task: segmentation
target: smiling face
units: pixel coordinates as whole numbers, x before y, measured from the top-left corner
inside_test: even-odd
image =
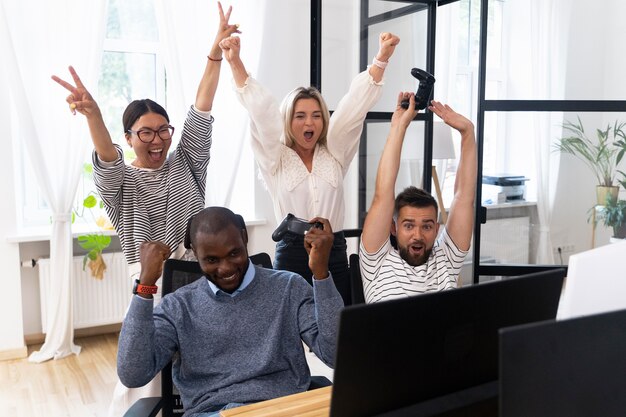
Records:
[[[163,139],[156,133],[151,143],[142,142],[136,133],[126,132],[126,138],[128,143],[134,150],[137,157],[133,164],[135,167],[155,169],[162,166],[166,159],[168,150],[171,145],[171,137],[168,141]],[[169,125],[167,119],[159,113],[149,112],[144,114],[135,121],[130,129],[135,132],[143,130],[160,131]]]
[[[324,128],[324,123],[321,108],[318,101],[312,98],[303,98],[296,101],[293,116],[291,122],[291,129],[294,139],[294,148],[298,153],[303,152],[308,152],[312,151],[317,143]]]
[[[241,284],[249,264],[245,232],[231,223],[216,233],[208,233],[202,230],[198,230],[193,239],[193,251],[205,276],[219,288],[228,293],[235,291]]]
[[[423,207],[404,206],[398,211],[397,220],[392,225],[392,233],[397,239],[398,250],[402,258],[411,266],[419,266],[426,263],[432,251],[437,235],[439,227],[437,220],[437,211],[433,206]]]

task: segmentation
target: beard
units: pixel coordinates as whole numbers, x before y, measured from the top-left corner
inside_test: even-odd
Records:
[[[408,249],[408,246],[402,246],[398,245],[400,257],[404,260],[410,265],[414,267],[420,266],[426,263],[432,252],[432,247],[428,249],[425,249],[422,255],[411,255]]]

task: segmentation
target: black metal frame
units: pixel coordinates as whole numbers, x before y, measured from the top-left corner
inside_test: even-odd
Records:
[[[321,0],[311,0],[310,5],[311,10],[310,13],[311,18],[310,27],[310,37],[311,41],[310,46],[310,85],[316,87],[320,92],[322,88],[321,77],[321,71],[322,59],[321,55],[322,35],[322,9]]]
[[[434,74],[435,60],[434,52],[436,25],[436,10],[438,5],[444,5],[458,0],[396,0],[401,2],[410,3],[410,5],[374,16],[368,16],[369,0],[362,0],[360,14],[360,61],[359,66],[361,71],[366,70],[369,60],[367,53],[368,26],[394,19],[428,9],[427,38],[427,71]],[[310,51],[311,58],[310,65],[310,85],[322,90],[321,75],[322,11],[321,0],[311,0],[310,29],[311,46]],[[431,192],[432,173],[431,169],[433,148],[432,143],[432,113],[428,111],[416,115],[415,121],[425,121],[424,159],[423,178],[424,190]],[[364,129],[359,146],[359,201],[358,205],[359,217],[359,227],[362,227],[367,209],[365,205],[366,183],[366,168],[367,129]],[[364,124],[391,121],[392,112],[368,112]]]
[[[362,0],[360,14],[360,55],[359,66],[361,71],[365,70],[369,62],[368,45],[369,26],[426,10],[428,11],[427,32],[427,50],[426,71],[434,74],[435,66],[435,58],[434,53],[436,25],[436,18],[437,0],[400,0],[400,2],[410,3],[410,5],[373,16],[369,16],[369,0]],[[366,156],[367,150],[367,123],[390,122],[393,112],[368,112],[359,146],[359,183],[358,198],[359,228],[363,225],[367,209],[365,205],[366,196],[367,160]],[[417,115],[414,120],[419,121],[424,121],[424,164],[422,176],[424,189],[429,192],[431,191],[432,170],[431,172],[433,146],[432,141],[433,130],[432,123],[433,119],[432,113],[427,110]]]
[[[576,111],[595,112],[609,112],[626,111],[626,101],[594,100],[489,100],[485,99],[486,83],[486,76],[488,8],[488,0],[481,0],[479,56],[479,95],[477,121],[478,169],[476,202],[482,202],[482,181],[484,138],[484,126],[485,112],[489,111],[508,112],[518,111],[541,112],[561,111],[566,112]],[[550,269],[562,268],[559,265],[484,265],[474,262],[473,282],[478,284],[480,275],[488,275],[515,276]],[[486,223],[486,208],[477,204],[475,223],[473,260],[480,260],[480,248],[481,224]]]
[[[626,101],[596,100],[487,100],[485,96],[486,86],[486,68],[488,0],[481,0],[478,88],[478,107],[476,129],[478,160],[478,168],[476,202],[482,201],[482,183],[485,112],[492,111],[504,112],[519,111],[551,111],[626,112]],[[427,9],[429,14],[427,32],[427,71],[434,74],[435,64],[434,49],[435,45],[436,13],[437,7],[456,2],[457,0],[392,0],[398,2],[410,3],[409,5],[374,16],[368,16],[369,0],[362,0],[360,14],[360,53],[359,64],[361,71],[366,68],[370,58],[367,53],[368,26]],[[321,0],[311,0],[311,84],[321,89]],[[473,282],[478,283],[480,275],[497,276],[515,276],[527,273],[563,267],[559,265],[481,265],[479,261],[474,263],[473,274]],[[425,121],[424,170],[422,178],[424,189],[430,192],[432,176],[430,166],[432,162],[432,113],[427,112],[418,114],[415,120]],[[364,129],[359,147],[359,227],[362,227],[367,209],[365,205],[367,169],[366,165],[367,129]],[[473,259],[480,260],[481,224],[486,223],[486,208],[478,204],[475,211]],[[392,112],[369,112],[364,124],[390,121]]]

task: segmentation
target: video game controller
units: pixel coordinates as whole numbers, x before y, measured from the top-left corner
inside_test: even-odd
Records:
[[[320,222],[316,222],[312,224],[305,220],[295,217],[293,214],[289,213],[283,220],[279,226],[275,230],[272,235],[272,239],[276,242],[280,241],[288,231],[296,234],[303,235],[310,229],[313,227],[323,229],[323,224]]]
[[[412,68],[411,73],[412,76],[419,80],[419,84],[418,89],[415,95],[415,109],[420,110],[425,109],[428,105],[430,101],[435,81],[434,76],[427,72],[418,68]],[[408,99],[401,102],[401,107],[408,110],[409,103]]]

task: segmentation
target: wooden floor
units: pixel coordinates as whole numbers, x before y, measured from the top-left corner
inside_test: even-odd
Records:
[[[72,355],[60,360],[53,360],[39,364],[29,363],[26,359],[6,361],[0,361],[0,417],[105,417],[107,413],[117,379],[116,370],[116,361],[118,333],[109,334],[76,339],[75,343],[82,348],[80,355]],[[40,345],[28,346],[28,354],[39,349]]]

